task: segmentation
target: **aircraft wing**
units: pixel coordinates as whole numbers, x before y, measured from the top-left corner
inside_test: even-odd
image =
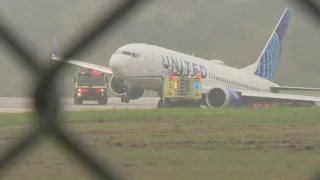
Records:
[[[320,104],[320,97],[310,96],[299,95],[287,94],[276,93],[262,92],[254,92],[242,91],[241,93],[240,91],[241,97],[247,98],[245,97],[249,97],[257,99],[261,99],[286,100],[292,101],[309,102],[319,102]]]
[[[279,86],[277,87],[271,87],[272,92],[278,92],[280,90],[293,90],[308,91],[320,91],[320,88],[314,88],[304,87],[300,87],[284,86]]]
[[[88,68],[98,71],[111,75],[113,74],[110,68],[94,64],[81,61],[77,60],[68,60],[67,63],[82,67],[87,68]],[[58,60],[57,61],[61,59],[58,56],[54,56],[50,59],[54,60]]]
[[[236,92],[245,100],[260,101],[265,101],[265,100],[269,101],[273,101],[277,102],[281,101],[286,102],[292,102],[311,103],[315,103],[316,105],[320,105],[320,97],[312,96],[298,95],[279,93],[263,92],[249,91],[233,89]],[[207,93],[211,88],[207,87],[203,87],[203,93]]]

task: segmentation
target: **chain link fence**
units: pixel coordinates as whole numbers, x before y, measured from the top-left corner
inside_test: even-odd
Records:
[[[33,104],[36,110],[36,114],[37,128],[29,134],[24,135],[26,138],[8,148],[0,158],[0,170],[4,170],[12,160],[16,158],[20,155],[28,148],[35,144],[40,135],[48,135],[52,136],[58,140],[77,155],[82,162],[86,165],[100,178],[113,180],[118,179],[124,179],[121,175],[115,172],[112,167],[108,166],[97,157],[79,144],[79,140],[75,137],[60,123],[61,119],[60,110],[60,96],[58,93],[55,81],[56,76],[66,63],[67,60],[75,56],[81,51],[91,44],[96,39],[108,28],[109,28],[135,8],[143,3],[147,3],[147,0],[116,0],[115,7],[102,13],[98,21],[86,26],[91,28],[83,31],[75,36],[69,45],[62,49],[66,50],[61,54],[62,60],[49,67],[44,67],[40,64],[41,58],[52,57],[49,55],[43,55],[39,56],[34,53],[28,48],[27,43],[23,42],[24,38],[15,33],[11,24],[3,18],[0,19],[0,36],[14,54],[18,56],[20,62],[25,64],[33,73],[36,78],[37,87],[34,91],[33,100]],[[294,2],[303,7],[307,11],[312,13],[312,15],[320,21],[320,1],[314,0],[295,0],[290,2]],[[315,178],[320,180],[320,175]]]
[[[108,10],[101,14],[98,21],[85,26],[90,28],[84,28],[85,30],[78,34],[70,41],[72,43],[63,48],[65,51],[61,53],[62,60],[48,67],[45,67],[40,64],[41,58],[52,57],[49,55],[37,55],[28,48],[27,43],[23,42],[23,38],[18,33],[14,33],[14,28],[10,23],[3,18],[0,19],[0,34],[2,39],[14,54],[18,56],[20,62],[25,64],[33,73],[36,78],[37,87],[34,91],[33,100],[33,104],[36,111],[36,119],[38,127],[34,131],[29,134],[24,135],[26,138],[16,144],[12,144],[2,155],[0,158],[0,169],[3,171],[10,161],[22,154],[23,151],[35,144],[35,143],[41,135],[48,135],[52,136],[58,140],[69,149],[75,153],[83,163],[89,167],[95,174],[103,179],[124,179],[110,167],[103,165],[100,159],[79,144],[79,140],[70,133],[66,129],[60,122],[61,118],[60,113],[60,96],[58,93],[56,83],[56,77],[59,72],[65,65],[67,60],[75,56],[92,42],[108,28],[109,28],[135,8],[142,3],[147,3],[143,0],[117,0],[113,8],[108,8]]]

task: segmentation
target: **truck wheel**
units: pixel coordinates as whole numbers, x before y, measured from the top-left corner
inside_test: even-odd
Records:
[[[162,108],[162,99],[160,99],[157,104],[157,108]]]
[[[100,98],[102,99],[98,100],[98,104],[102,105],[106,105],[108,101],[108,97],[103,97],[105,98]]]
[[[169,100],[165,99],[161,102],[162,106],[160,107],[165,108],[173,107],[172,106],[172,104]]]
[[[78,98],[74,98],[74,104],[80,105],[78,104],[83,104],[83,99]]]

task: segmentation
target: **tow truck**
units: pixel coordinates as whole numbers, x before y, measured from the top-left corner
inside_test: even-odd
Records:
[[[193,76],[184,75],[180,75],[176,73],[172,73],[164,76],[163,75],[161,85],[162,83],[162,101],[159,101],[158,106],[158,108],[166,107],[170,107],[193,106],[200,106],[202,97],[202,92],[201,77],[200,73],[197,73]]]
[[[84,101],[98,101],[98,104],[107,104],[108,100],[107,87],[107,78],[105,74],[97,71],[94,71],[90,69],[86,70],[88,71],[79,71],[75,74],[74,79],[74,84],[75,88],[74,95],[74,103],[77,104],[83,104]]]

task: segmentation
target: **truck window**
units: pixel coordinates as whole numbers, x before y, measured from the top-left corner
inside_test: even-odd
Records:
[[[80,86],[103,86],[105,85],[105,81],[104,76],[99,76],[83,75],[79,75],[77,81],[77,85]]]

